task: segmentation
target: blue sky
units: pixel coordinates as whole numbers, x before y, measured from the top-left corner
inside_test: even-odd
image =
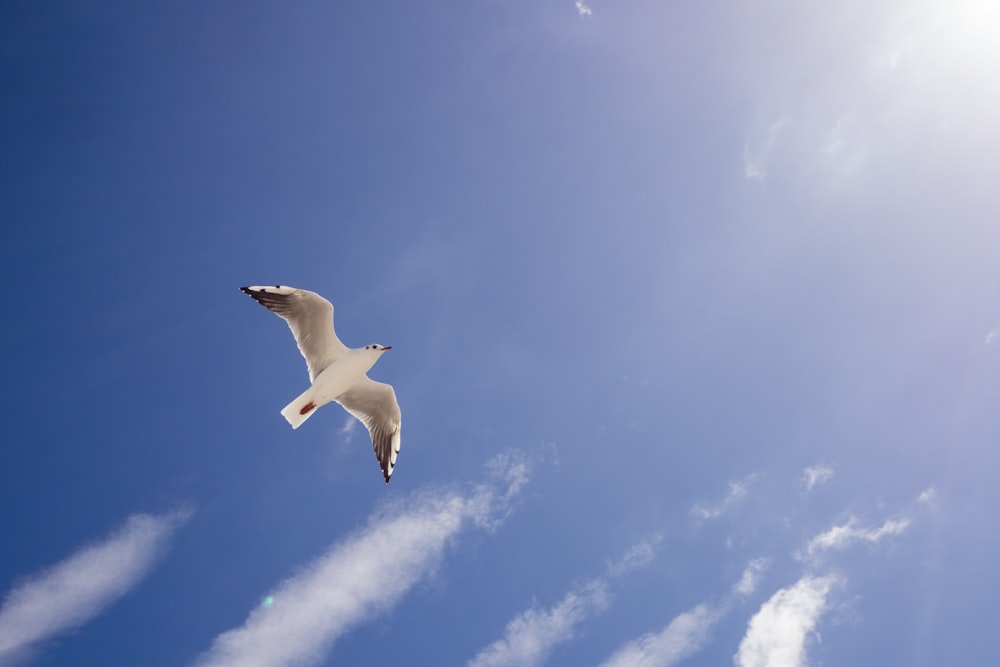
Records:
[[[692,3],[511,0],[461,3],[366,3],[356,8],[317,2],[5,3],[0,13],[0,274],[5,280],[0,471],[0,665],[642,665],[988,664],[995,612],[1000,417],[1000,166],[999,9],[989,0],[851,0],[822,7],[786,0]],[[307,386],[307,373],[286,326],[237,290],[271,282],[316,290],[336,305],[338,333],[347,345],[392,345],[370,376],[394,386],[404,415],[402,449],[390,486],[383,483],[365,432],[334,404],[293,433],[278,411]]]

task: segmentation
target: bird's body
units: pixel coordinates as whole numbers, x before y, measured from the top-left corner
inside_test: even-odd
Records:
[[[293,429],[297,429],[319,407],[335,400],[346,392],[365,376],[367,372],[375,363],[383,350],[368,348],[360,349],[350,349],[320,372],[309,388],[285,407],[281,412]]]
[[[355,349],[347,348],[336,335],[333,325],[333,306],[327,300],[315,293],[286,286],[253,286],[240,289],[259,303],[286,320],[307,363],[312,385],[280,412],[295,430],[322,405],[335,400],[367,427],[386,482],[390,479],[400,447],[401,414],[392,386],[368,379],[367,372],[390,347],[374,344]]]

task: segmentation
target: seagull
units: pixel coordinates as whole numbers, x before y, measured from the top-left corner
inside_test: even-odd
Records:
[[[293,429],[297,429],[320,407],[335,400],[367,427],[386,483],[390,480],[400,448],[401,413],[392,385],[374,381],[367,377],[367,372],[390,347],[374,344],[354,349],[346,347],[336,335],[333,324],[333,305],[317,293],[287,286],[243,286],[240,290],[286,321],[307,364],[311,386],[280,411]]]

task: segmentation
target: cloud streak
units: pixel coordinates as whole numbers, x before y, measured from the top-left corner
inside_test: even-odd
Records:
[[[626,643],[599,667],[670,667],[692,655],[705,646],[710,638],[711,629],[731,610],[738,598],[745,598],[754,592],[763,573],[770,564],[770,559],[760,558],[750,562],[739,580],[732,588],[731,594],[718,604],[703,603],[675,617],[661,631],[648,633]]]
[[[743,597],[748,597],[754,593],[764,573],[771,564],[771,560],[767,558],[759,558],[750,562],[744,571],[739,581],[734,585],[732,590],[733,594]]]
[[[102,541],[83,547],[60,562],[27,578],[8,593],[0,610],[0,665],[11,665],[26,658],[39,643],[90,621],[127,593],[143,579],[166,549],[174,532],[190,518],[192,511],[185,509],[161,515],[137,514],[129,516],[121,527],[114,531]]]
[[[832,467],[823,464],[819,464],[814,466],[808,467],[803,470],[802,481],[806,488],[807,492],[811,491],[815,486],[825,483],[833,479],[835,474]]]
[[[919,503],[933,508],[937,506],[938,498],[938,493],[934,487],[929,487],[924,490],[918,495],[917,502]]]
[[[360,421],[352,415],[348,415],[343,425],[338,432],[344,439],[344,442],[350,442],[353,438],[354,433],[359,430]]]
[[[609,604],[608,585],[603,579],[594,579],[570,591],[559,603],[548,609],[531,608],[517,616],[506,625],[504,637],[483,649],[468,663],[468,667],[499,667],[516,665],[520,667],[533,667],[542,664],[556,646],[572,639],[577,625],[590,616],[605,610]]]
[[[543,663],[557,646],[574,639],[576,626],[588,618],[604,611],[610,605],[609,578],[621,577],[648,565],[653,560],[663,536],[658,533],[641,540],[629,548],[619,560],[608,564],[606,576],[595,578],[575,587],[565,595],[561,601],[547,609],[531,608],[518,615],[507,624],[503,637],[483,649],[468,663],[468,667],[500,667],[514,665],[521,667],[534,667]]]
[[[659,633],[649,633],[627,643],[599,667],[668,667],[693,654],[707,643],[711,629],[723,614],[722,610],[714,608],[707,604],[702,604],[676,617]]]
[[[755,146],[748,142],[744,144],[743,152],[744,174],[748,179],[760,181],[765,180],[768,164],[776,143],[788,121],[787,117],[783,116],[772,123],[767,129],[762,139]]]
[[[911,522],[908,518],[887,520],[880,527],[859,528],[856,517],[852,517],[844,524],[833,527],[827,531],[816,536],[807,544],[807,552],[811,556],[830,550],[842,550],[858,542],[868,542],[874,544],[889,536],[899,535],[907,529]]]
[[[720,503],[713,505],[702,503],[698,503],[691,508],[690,514],[701,521],[717,518],[733,507],[741,502],[747,494],[747,490],[750,484],[757,479],[759,475],[754,473],[741,480],[729,482],[730,491],[727,495]]]
[[[489,466],[491,480],[467,492],[427,493],[411,497],[405,506],[393,506],[372,516],[367,526],[333,546],[324,554],[270,592],[271,605],[253,610],[242,626],[217,636],[208,652],[195,662],[202,667],[236,666],[250,667],[314,665],[321,662],[339,638],[364,621],[390,610],[415,584],[438,567],[450,542],[470,525],[488,530],[496,528],[510,512],[513,499],[528,480],[530,467],[519,454],[510,453],[493,460]]]
[[[639,541],[631,546],[618,561],[611,562],[608,566],[608,575],[615,577],[623,576],[646,566],[653,560],[663,539],[663,533],[657,533]]]
[[[747,631],[734,658],[737,667],[799,667],[805,664],[807,643],[820,617],[827,607],[827,597],[832,587],[838,580],[831,576],[821,577],[805,576],[789,588],[781,589],[772,596],[750,620]]]
[[[582,16],[591,16],[593,13],[590,7],[582,0],[576,0],[575,5],[579,15]]]

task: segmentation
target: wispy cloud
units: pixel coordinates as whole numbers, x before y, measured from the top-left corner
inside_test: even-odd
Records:
[[[598,577],[576,586],[552,607],[545,609],[533,607],[519,614],[507,624],[503,637],[483,649],[468,663],[468,667],[498,667],[514,665],[521,667],[532,667],[542,664],[556,647],[573,639],[577,626],[588,618],[604,611],[610,605],[609,578],[623,576],[649,564],[652,560],[662,539],[662,534],[655,534],[632,545],[619,560],[608,564],[606,577]]]
[[[736,601],[733,596],[746,597],[754,591],[762,574],[770,564],[770,560],[761,558],[751,562],[744,571],[739,581],[733,586],[731,594],[718,604],[704,603],[675,617],[661,631],[648,633],[626,643],[604,662],[600,667],[669,667],[692,655],[707,644],[712,629],[731,609]]]
[[[608,574],[615,577],[622,576],[648,565],[654,558],[663,540],[663,533],[657,533],[642,539],[631,546],[618,561],[611,562],[608,566]]]
[[[189,519],[193,511],[186,509],[160,515],[141,514],[131,515],[122,525],[102,541],[84,547],[60,562],[27,578],[8,593],[0,610],[0,665],[12,664],[25,658],[39,643],[91,620],[127,593],[142,580],[165,550],[174,532]]]
[[[750,562],[744,571],[740,579],[733,587],[732,592],[736,595],[743,597],[747,597],[753,594],[757,587],[761,578],[770,565],[771,560],[767,558],[759,558]]]
[[[835,473],[832,467],[823,464],[819,464],[814,466],[808,467],[803,470],[802,481],[806,488],[807,492],[812,490],[816,486],[828,482],[834,478]]]
[[[807,551],[810,556],[829,550],[839,550],[844,549],[858,542],[868,542],[874,544],[886,537],[898,535],[905,531],[911,523],[909,518],[887,520],[881,526],[864,528],[859,527],[856,517],[852,517],[845,523],[834,527],[810,540],[807,546]]]
[[[691,515],[700,520],[705,520],[717,518],[743,500],[747,494],[747,490],[751,483],[760,476],[756,473],[748,476],[742,480],[729,482],[730,490],[726,497],[719,503],[713,505],[704,503],[699,503],[693,506],[690,511]]]
[[[777,140],[788,121],[787,117],[781,117],[769,125],[762,138],[755,140],[754,143],[748,142],[744,144],[743,154],[744,174],[749,179],[761,181],[765,179],[769,160]]]
[[[575,627],[586,618],[607,608],[609,601],[606,581],[595,578],[567,593],[559,603],[548,609],[531,608],[517,616],[507,624],[503,637],[482,650],[468,663],[469,667],[498,667],[516,665],[520,667],[532,667],[542,664],[556,646],[573,639]]]
[[[918,495],[917,502],[919,503],[933,508],[937,506],[938,494],[934,487],[929,487],[924,490]]]
[[[693,654],[707,643],[710,631],[721,616],[721,611],[707,604],[702,604],[676,617],[660,632],[647,634],[624,645],[613,656],[603,663],[600,667],[668,667]]]
[[[799,667],[806,664],[806,645],[820,617],[827,607],[827,596],[839,579],[832,576],[819,577],[806,576],[789,588],[781,589],[772,596],[749,621],[747,631],[734,658],[737,667]]]
[[[864,22],[844,23],[849,8],[832,2],[797,23],[795,43],[785,41],[780,31],[753,29],[761,41],[754,45],[755,57],[746,59],[751,71],[768,71],[768,76],[756,77],[761,115],[773,119],[775,106],[790,119],[773,151],[770,132],[757,128],[742,145],[745,176],[757,180],[770,179],[773,171],[781,178],[804,178],[834,190],[868,186],[877,174],[873,168],[889,159],[896,172],[910,167],[899,159],[918,155],[936,140],[954,147],[935,155],[940,164],[964,159],[959,146],[990,136],[990,129],[1000,98],[963,82],[989,79],[988,66],[1000,57],[1000,42],[987,26],[996,25],[995,4],[985,0],[955,0],[951,2],[886,2]],[[836,31],[837,40],[816,38]],[[857,57],[835,58],[835,54],[849,52]],[[989,19],[981,8],[991,6]],[[764,70],[758,57],[768,60]],[[810,76],[820,70],[823,77]]]
[[[371,517],[366,527],[332,546],[325,554],[279,585],[268,595],[271,604],[252,611],[243,626],[217,636],[208,652],[196,662],[204,667],[238,666],[254,667],[319,664],[338,638],[364,621],[392,609],[414,585],[438,566],[449,543],[467,526],[495,529],[509,512],[516,495],[529,479],[530,466],[521,454],[511,452],[495,459],[488,467],[490,480],[466,492],[423,493],[412,496],[405,505],[391,506]]]
[[[356,432],[361,424],[359,420],[352,415],[348,415],[343,425],[338,432],[344,439],[344,442],[350,442],[353,438],[354,433]]]
[[[985,344],[992,344],[995,340],[1000,339],[1000,325],[990,331],[987,335],[985,340]]]
[[[576,0],[575,4],[579,15],[582,16],[591,16],[593,12],[589,6],[582,0]]]
[[[531,479],[532,464],[522,451],[510,450],[496,456],[486,464],[487,477],[490,481],[477,487],[478,491],[470,502],[471,515],[478,527],[490,530],[498,528],[514,509],[514,500]]]

